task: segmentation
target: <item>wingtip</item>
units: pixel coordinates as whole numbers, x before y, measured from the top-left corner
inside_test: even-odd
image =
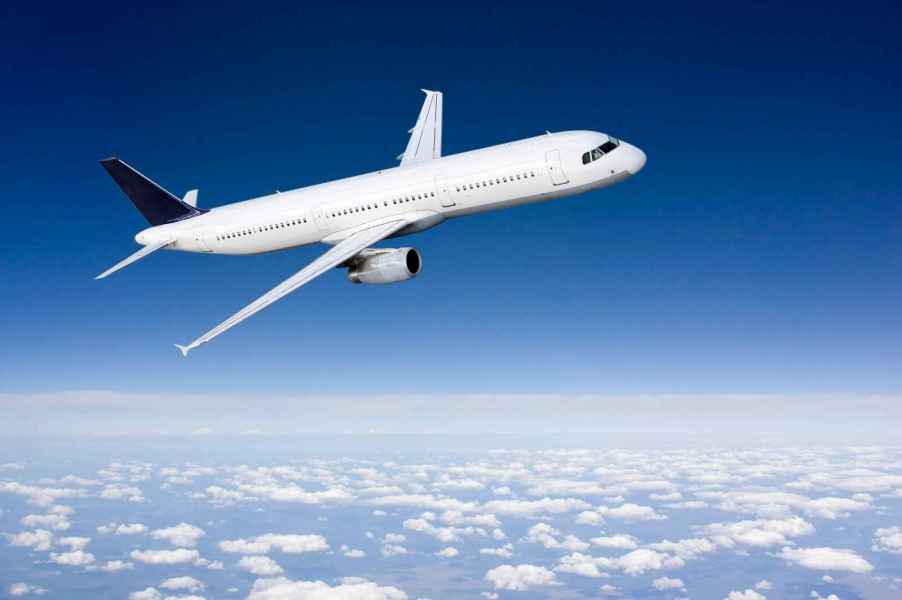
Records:
[[[177,347],[181,353],[183,357],[187,357],[188,353],[191,349],[192,347],[189,345],[184,345],[174,344],[176,348]]]

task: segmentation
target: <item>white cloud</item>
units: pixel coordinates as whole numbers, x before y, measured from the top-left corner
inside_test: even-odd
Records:
[[[311,552],[324,552],[330,549],[329,545],[323,536],[314,534],[281,534],[270,533],[247,539],[226,540],[219,542],[219,547],[223,552],[246,554],[268,554],[271,550],[275,549],[285,553],[297,554]]]
[[[459,555],[459,551],[453,547],[447,547],[435,553],[438,556],[446,558],[453,558]]]
[[[124,484],[114,483],[104,487],[100,494],[100,498],[111,500],[122,500],[139,503],[146,501],[140,488]]]
[[[815,527],[800,517],[793,517],[782,520],[749,520],[732,523],[714,523],[700,528],[704,533],[710,536],[719,545],[730,548],[739,545],[758,547],[767,547],[777,545],[786,545],[789,539],[815,533]]]
[[[765,596],[751,589],[747,589],[744,591],[732,591],[726,596],[725,600],[767,600]]]
[[[851,550],[837,549],[827,547],[809,548],[788,548],[784,548],[779,556],[788,562],[794,563],[806,568],[817,570],[844,571],[859,573],[866,573],[873,570],[873,566],[867,561]]]
[[[660,577],[653,580],[652,584],[655,589],[661,591],[675,589],[684,589],[684,584],[682,580],[677,578]]]
[[[26,497],[30,503],[42,506],[50,505],[60,498],[83,497],[87,495],[84,490],[65,488],[60,488],[42,487],[22,484],[17,482],[5,481],[0,482],[0,492],[9,493]]]
[[[10,585],[8,592],[10,596],[17,597],[31,594],[38,595],[42,595],[48,592],[46,588],[39,586],[33,585],[23,582],[18,582]]]
[[[130,570],[134,568],[134,563],[120,560],[113,560],[105,563],[98,568],[101,570],[107,572],[117,572],[125,570]]]
[[[492,500],[483,505],[483,511],[505,515],[521,517],[527,517],[545,513],[563,513],[578,510],[588,509],[592,506],[583,500],[572,498],[543,498],[535,501],[517,500]]]
[[[555,569],[556,571],[597,578],[606,576],[605,570],[620,570],[626,574],[636,576],[648,571],[679,568],[686,564],[682,558],[642,547],[618,558],[594,557],[576,552],[561,558]]]
[[[704,554],[710,553],[716,551],[718,547],[712,542],[705,538],[689,538],[673,542],[675,541],[666,540],[648,545],[647,547],[653,550],[670,553],[684,560],[693,560]]]
[[[254,583],[247,600],[407,600],[407,595],[402,591],[392,586],[380,586],[375,583],[363,580],[340,584],[333,586],[321,581],[293,581],[286,578],[277,578],[273,579],[258,579]]]
[[[617,565],[623,572],[629,575],[638,575],[650,570],[657,570],[667,568],[678,568],[683,566],[683,560],[678,557],[674,557],[653,550],[645,549],[637,549],[617,559]]]
[[[63,553],[50,553],[50,561],[61,565],[70,566],[85,566],[93,564],[95,562],[95,558],[93,554],[84,552],[79,550]]]
[[[186,590],[190,592],[198,592],[204,590],[206,586],[204,583],[190,576],[181,576],[167,579],[160,583],[159,587],[172,590]]]
[[[147,529],[145,525],[139,523],[123,524],[118,524],[113,522],[106,525],[101,525],[96,528],[97,532],[103,535],[113,534],[116,535],[134,535],[146,533]]]
[[[589,541],[594,545],[602,547],[629,550],[636,549],[638,546],[638,541],[634,536],[623,534],[619,534],[611,536],[603,536],[592,538]]]
[[[755,589],[767,591],[772,589],[772,583],[767,580],[761,580],[755,584]]]
[[[894,526],[895,527],[881,528],[875,531],[872,550],[877,551],[887,552],[895,554],[902,554],[902,528]]]
[[[577,517],[577,523],[593,525],[597,525],[603,523],[606,517],[611,518],[620,519],[629,522],[634,522],[666,519],[666,516],[661,515],[655,511],[652,507],[639,505],[631,503],[627,503],[620,506],[613,508],[605,506],[600,506],[594,510],[585,511],[580,513]]]
[[[580,540],[572,535],[568,535],[561,539],[557,539],[562,533],[546,523],[538,523],[529,529],[527,535],[523,540],[527,542],[540,544],[547,549],[562,550],[570,552],[587,550],[589,548],[589,544]]]
[[[384,544],[381,549],[382,556],[389,557],[403,555],[409,552],[402,546],[394,544]]]
[[[485,555],[496,556],[502,558],[510,558],[513,553],[513,544],[506,544],[502,547],[498,548],[486,548],[480,549],[479,554]]]
[[[175,526],[154,530],[149,534],[153,539],[164,540],[175,546],[184,547],[194,547],[197,543],[199,539],[205,535],[204,529],[183,522]]]
[[[64,537],[57,539],[56,543],[62,545],[69,546],[70,550],[76,551],[77,550],[83,550],[90,542],[92,538],[84,537]]]
[[[200,558],[198,550],[190,550],[183,548],[179,548],[174,550],[135,550],[130,553],[131,559],[150,564],[181,564],[193,562]]]
[[[21,547],[30,547],[37,551],[48,551],[53,545],[53,537],[50,531],[40,529],[30,532],[21,532],[17,534],[4,534],[10,545]]]
[[[159,591],[152,587],[148,587],[141,591],[131,592],[128,597],[128,600],[163,600],[163,595]]]
[[[405,495],[394,495],[374,498],[367,501],[368,504],[379,506],[402,506],[441,511],[452,510],[463,512],[474,512],[479,506],[473,502],[464,502],[453,498],[441,497],[437,497],[430,494],[407,494]],[[487,512],[495,512],[490,510]]]
[[[284,571],[275,561],[267,556],[243,556],[238,563],[239,568],[261,577],[272,577],[277,575],[281,575]]]
[[[350,558],[362,558],[366,556],[366,552],[362,550],[356,549],[348,549],[343,552],[343,556]]]
[[[554,572],[543,567],[526,564],[519,565],[502,565],[488,571],[485,576],[486,580],[493,584],[496,590],[502,589],[516,591],[524,591],[536,586],[558,585]]]
[[[67,530],[71,524],[62,514],[47,514],[45,515],[31,514],[22,518],[20,522],[27,527],[42,528],[46,528],[61,531]]]

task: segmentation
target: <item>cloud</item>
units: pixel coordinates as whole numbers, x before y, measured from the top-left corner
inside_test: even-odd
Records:
[[[148,564],[164,564],[168,565],[190,563],[198,560],[200,557],[198,550],[190,550],[181,548],[173,550],[135,550],[130,553],[130,557],[135,560]]]
[[[48,551],[53,545],[53,537],[50,531],[40,529],[30,532],[21,532],[17,534],[3,534],[7,539],[10,545],[21,547],[30,547],[37,551]]]
[[[827,547],[809,548],[800,548],[796,549],[787,547],[783,549],[779,556],[788,562],[810,569],[836,571],[847,571],[857,573],[867,573],[873,570],[873,566],[864,559],[851,550],[837,549]]]
[[[108,484],[100,493],[100,498],[111,500],[123,500],[138,503],[146,501],[140,488],[133,486],[116,483],[114,484]]]
[[[669,540],[665,540],[656,543],[648,544],[646,548],[672,554],[684,560],[692,560],[697,559],[700,555],[713,552],[718,549],[717,545],[705,538],[689,538],[674,542]]]
[[[747,589],[744,591],[731,591],[725,598],[725,600],[767,600],[765,596],[751,589]]]
[[[64,537],[56,539],[56,543],[62,545],[70,547],[70,550],[83,550],[90,542],[92,538],[84,537]]]
[[[197,592],[202,591],[206,587],[204,583],[190,576],[181,576],[167,579],[158,585],[163,589],[178,590],[186,590],[190,592]]]
[[[275,561],[267,556],[243,556],[238,563],[239,568],[261,577],[271,577],[281,575],[284,571]]]
[[[151,537],[158,540],[164,540],[175,546],[184,547],[194,547],[200,538],[204,536],[205,532],[201,528],[183,522],[175,526],[155,530],[150,533]]]
[[[10,481],[4,481],[0,483],[0,493],[9,493],[26,497],[30,503],[42,506],[50,505],[60,498],[83,497],[88,494],[83,490],[67,488],[57,488],[33,486]]]
[[[50,561],[61,565],[70,566],[85,566],[93,564],[95,562],[95,558],[93,554],[84,552],[79,550],[63,553],[50,553]]]
[[[755,584],[755,590],[771,590],[773,586],[771,582],[767,580],[761,580]]]
[[[9,596],[18,597],[31,594],[38,595],[42,595],[48,592],[46,588],[39,586],[33,585],[23,582],[18,582],[10,585],[8,589]]]
[[[514,565],[502,565],[488,571],[484,578],[492,584],[496,590],[502,589],[516,591],[526,591],[532,587],[541,586],[558,585],[554,572],[543,567],[526,564]]]
[[[678,568],[684,566],[685,562],[682,558],[649,549],[643,548],[628,553],[618,558],[596,557],[576,552],[561,558],[556,566],[555,571],[596,578],[605,576],[605,570],[619,570],[628,575],[636,576],[648,571]]]
[[[268,554],[271,550],[276,549],[286,553],[297,554],[311,552],[324,552],[330,549],[329,545],[323,536],[314,534],[281,534],[270,533],[247,539],[225,540],[219,543],[219,547],[223,552],[245,554]]]
[[[404,555],[408,553],[405,547],[399,545],[393,544],[384,544],[381,549],[382,556],[389,557]]]
[[[572,535],[567,535],[562,539],[557,539],[562,533],[546,523],[540,523],[531,527],[527,532],[527,536],[522,539],[526,542],[540,544],[547,549],[560,550],[564,550],[569,552],[585,550],[589,548],[589,544],[580,540]]]
[[[605,506],[601,506],[593,510],[581,512],[577,517],[576,521],[581,524],[596,525],[604,523],[605,517],[619,519],[628,522],[634,522],[666,519],[666,517],[657,513],[654,508],[630,503],[613,508]]]
[[[673,557],[653,550],[645,549],[637,549],[617,559],[617,566],[625,573],[629,575],[638,575],[650,570],[657,570],[665,568],[678,568],[683,566],[683,560],[677,557]]]
[[[620,534],[612,536],[604,536],[592,538],[589,541],[594,545],[602,547],[629,550],[634,549],[638,547],[638,541],[634,536],[623,534]]]
[[[902,527],[893,527],[876,529],[874,536],[872,550],[878,552],[887,552],[895,554],[902,554]]]
[[[711,537],[718,545],[729,548],[739,545],[755,547],[767,547],[777,545],[783,546],[787,544],[789,539],[814,534],[815,530],[814,526],[800,517],[793,517],[782,520],[749,520],[731,523],[712,523],[699,529]]]
[[[112,522],[106,525],[101,525],[96,528],[97,532],[103,535],[113,534],[116,535],[133,535],[142,534],[147,531],[147,527],[141,523],[119,524]]]
[[[496,556],[502,558],[510,558],[513,553],[513,544],[506,544],[502,547],[498,548],[484,548],[479,550],[479,553],[483,555]]]
[[[59,531],[67,530],[71,524],[62,514],[47,514],[43,515],[31,514],[22,518],[19,522],[28,527],[39,528],[47,528]]]
[[[874,507],[867,501],[836,497],[824,497],[813,499],[799,494],[777,491],[744,491],[718,492],[700,492],[696,494],[703,499],[720,500],[719,509],[729,512],[748,513],[767,518],[778,518],[791,515],[792,511],[796,510],[810,516],[828,519],[846,518],[851,512],[869,510]]]
[[[134,568],[134,563],[130,562],[126,562],[121,560],[113,560],[109,561],[98,567],[101,570],[107,572],[117,572],[125,570],[130,570]]]
[[[684,589],[684,584],[682,580],[677,578],[660,577],[653,580],[652,584],[655,589],[661,591],[675,589]]]
[[[152,587],[149,587],[141,591],[131,592],[128,597],[128,600],[163,600],[163,595],[159,591]]]
[[[453,558],[459,555],[459,551],[453,547],[447,547],[435,553],[437,556],[447,558]]]
[[[406,494],[402,495],[393,495],[374,498],[367,501],[368,504],[379,506],[392,506],[411,507],[441,511],[454,510],[462,512],[471,512],[477,510],[478,506],[475,502],[464,502],[453,498],[443,497],[437,497],[430,494]]]
[[[563,513],[578,510],[588,509],[592,506],[583,500],[572,498],[545,498],[538,500],[531,501],[519,500],[498,500],[488,501],[481,509],[486,512],[518,517],[528,517],[546,513]]]
[[[294,581],[281,577],[272,579],[259,579],[254,582],[247,600],[407,600],[407,594],[397,588],[389,586],[381,586],[375,583],[363,580],[339,584],[333,587],[322,581]]]

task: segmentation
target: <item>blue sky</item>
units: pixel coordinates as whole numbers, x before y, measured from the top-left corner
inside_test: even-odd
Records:
[[[19,7],[0,16],[3,92],[0,174],[4,339],[0,355],[0,390],[19,393],[80,389],[173,393],[217,393],[704,392],[899,392],[902,282],[900,63],[897,8],[889,2],[813,9],[766,2],[740,8],[722,3],[653,6],[597,3],[564,7],[472,4],[411,8],[361,5],[224,7],[130,8],[115,4],[53,8]],[[146,224],[96,162],[115,153],[178,194],[198,186],[201,205],[212,206],[392,165],[416,116],[422,87],[444,90],[446,154],[552,130],[587,128],[611,132],[644,148],[650,159],[643,173],[625,184],[564,201],[459,220],[403,241],[424,253],[424,273],[411,283],[382,287],[351,286],[339,272],[329,274],[183,360],[171,344],[192,339],[311,260],[319,247],[253,257],[221,257],[160,253],[100,283],[92,277],[135,249],[132,236]]]

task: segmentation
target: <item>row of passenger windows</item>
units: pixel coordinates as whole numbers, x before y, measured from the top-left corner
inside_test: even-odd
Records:
[[[512,175],[488,179],[456,186],[456,191],[458,192],[497,185],[505,184],[536,177],[535,171],[526,171]],[[271,225],[240,230],[217,236],[218,241],[237,238],[262,232],[285,228],[307,223],[307,218],[297,218],[288,221]],[[435,192],[426,192],[397,197],[390,200],[382,200],[383,208],[393,205],[399,205],[435,197]],[[327,218],[335,218],[351,214],[378,209],[380,204],[376,202],[333,211],[326,214]]]
[[[327,214],[327,217],[334,218],[355,213],[378,209],[379,207],[379,202],[372,203],[338,210]],[[435,192],[426,192],[424,193],[412,194],[391,199],[391,205],[399,205],[429,198],[435,196]],[[389,206],[389,200],[382,200],[383,209]]]
[[[222,241],[228,239],[233,239],[264,232],[292,227],[308,223],[307,218],[303,217],[297,217],[283,222],[262,226],[247,228],[220,235],[216,237],[217,241]]]
[[[620,141],[610,136],[609,140],[598,147],[582,155],[582,160],[583,164],[587,164],[596,160],[605,154],[609,153],[615,149],[620,145]]]
[[[469,190],[473,190],[477,188],[481,188],[515,182],[517,180],[524,180],[529,178],[533,178],[536,176],[535,171],[528,171],[508,176],[492,178],[467,184],[456,186],[456,191],[459,192]]]

